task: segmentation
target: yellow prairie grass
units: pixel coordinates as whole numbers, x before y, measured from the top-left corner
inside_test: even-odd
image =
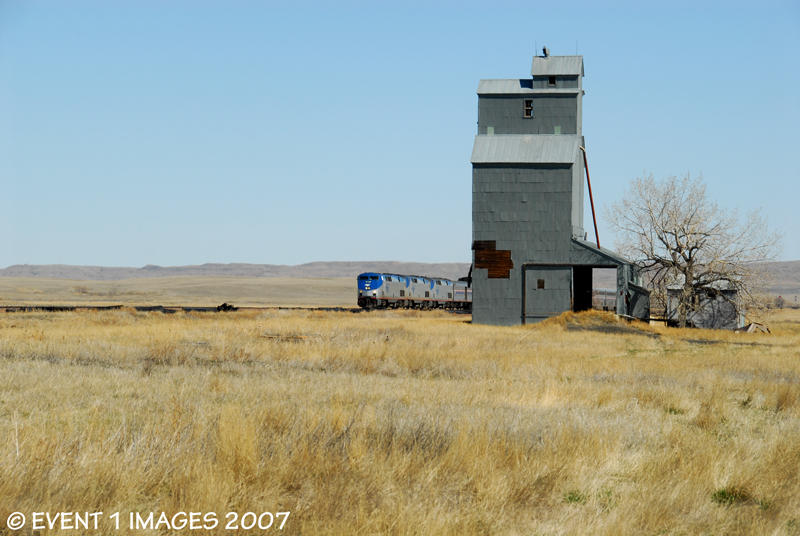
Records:
[[[773,336],[631,325],[602,313],[569,314],[536,325],[507,328],[471,325],[465,315],[409,312],[335,313],[311,311],[282,311],[168,315],[127,311],[4,315],[0,322],[0,535],[11,511],[95,511],[129,513],[216,512],[224,524],[203,534],[224,534],[225,512],[292,512],[282,532],[290,534],[791,534],[800,531],[800,318],[785,314],[773,323]],[[123,525],[115,534],[142,534]],[[75,533],[56,529],[42,534]]]

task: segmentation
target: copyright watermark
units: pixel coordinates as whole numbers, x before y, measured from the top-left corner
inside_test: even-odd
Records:
[[[106,529],[136,531],[168,530],[175,531],[187,530],[196,531],[208,531],[220,528],[231,531],[248,530],[283,530],[291,512],[236,512],[230,511],[219,515],[215,512],[207,512],[183,511],[171,513],[163,512],[128,512],[124,514],[113,512],[105,514],[101,511],[87,512],[53,512],[33,511],[27,516],[22,512],[17,511],[10,514],[5,520],[6,528],[13,532],[27,527],[32,530],[89,531],[108,530]]]
[[[6,523],[8,529],[15,531],[20,529],[24,527],[26,522],[26,517],[23,513],[19,512],[15,512],[8,516]]]

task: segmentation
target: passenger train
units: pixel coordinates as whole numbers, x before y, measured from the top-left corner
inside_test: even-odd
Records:
[[[409,275],[367,272],[359,275],[357,279],[358,287],[358,306],[365,309],[380,308],[405,308],[432,309],[436,308],[466,310],[471,310],[472,294],[472,289],[466,281],[453,281],[448,279]]]

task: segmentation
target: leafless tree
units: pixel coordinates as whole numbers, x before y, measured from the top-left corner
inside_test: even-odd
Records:
[[[631,184],[622,201],[612,205],[605,215],[618,232],[618,249],[639,264],[651,281],[652,297],[666,305],[666,285],[682,285],[677,313],[680,326],[686,326],[688,317],[698,301],[697,296],[716,295],[723,286],[737,291],[738,298],[734,304],[738,309],[755,303],[754,289],[758,287],[763,277],[758,267],[758,263],[775,258],[780,239],[779,235],[769,230],[765,220],[757,210],[741,220],[736,211],[723,210],[707,198],[705,185],[701,178],[673,177],[658,181],[651,177],[637,178]]]

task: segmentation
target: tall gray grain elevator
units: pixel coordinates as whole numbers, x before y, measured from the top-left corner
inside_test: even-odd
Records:
[[[544,56],[533,57],[531,78],[481,80],[478,87],[478,128],[471,159],[473,170],[473,272],[473,321],[477,323],[508,325],[533,322],[571,310],[582,310],[592,308],[592,268],[617,268],[616,313],[641,318],[649,317],[649,293],[638,285],[638,274],[631,263],[618,255],[585,240],[583,220],[584,196],[584,141],[581,130],[584,67],[582,56],[549,56],[545,48]]]

